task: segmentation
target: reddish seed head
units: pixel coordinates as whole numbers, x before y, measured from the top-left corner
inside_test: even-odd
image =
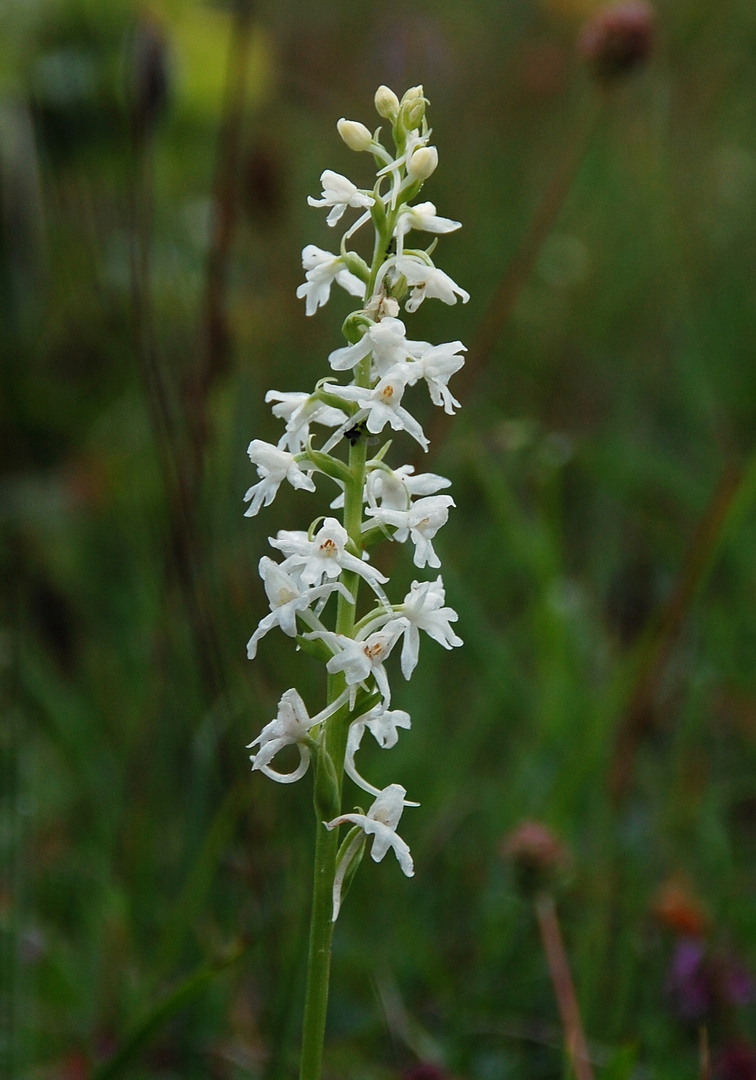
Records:
[[[525,893],[529,894],[543,887],[548,887],[558,873],[567,864],[567,852],[563,846],[545,825],[536,821],[522,821],[502,842],[500,852],[503,858],[512,860],[515,865],[520,886]]]
[[[579,52],[599,80],[608,83],[626,74],[645,63],[653,49],[656,25],[655,9],[645,0],[621,0],[621,2],[602,8],[585,24],[578,43]]]

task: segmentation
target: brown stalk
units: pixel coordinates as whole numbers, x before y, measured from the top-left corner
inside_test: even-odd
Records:
[[[535,895],[534,904],[547,963],[556,998],[564,1033],[565,1047],[577,1080],[593,1080],[593,1072],[576,994],[553,897],[550,891],[542,890]]]

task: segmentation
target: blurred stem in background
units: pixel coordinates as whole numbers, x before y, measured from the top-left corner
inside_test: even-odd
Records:
[[[523,821],[505,839],[501,848],[501,855],[513,863],[522,895],[532,902],[562,1025],[566,1052],[577,1080],[593,1080],[593,1071],[578,1002],[560,926],[554,895],[554,890],[568,861],[568,854],[561,844],[546,826],[537,821]]]
[[[550,976],[554,990],[563,1027],[567,1054],[578,1080],[593,1080],[593,1072],[576,993],[564,944],[553,894],[547,890],[540,890],[534,898],[534,906]]]
[[[252,4],[242,1],[235,5],[230,31],[223,109],[219,129],[213,197],[213,231],[206,269],[205,296],[200,350],[183,388],[172,384],[158,353],[153,324],[150,256],[153,191],[153,143],[157,126],[168,101],[169,87],[166,48],[160,28],[146,15],[137,22],[133,36],[131,60],[132,194],[132,303],[138,361],[161,464],[168,508],[168,543],[166,563],[169,574],[176,576],[197,646],[196,652],[211,705],[225,700],[225,686],[221,650],[210,611],[198,514],[204,458],[209,436],[208,397],[216,381],[228,368],[230,346],[225,314],[227,271],[237,216],[239,160],[252,26]],[[232,775],[231,762],[224,761],[226,775]],[[219,749],[222,761],[227,754],[222,745]]]
[[[229,370],[233,351],[226,309],[229,264],[238,221],[240,169],[250,54],[253,36],[253,0],[237,0],[234,6],[227,60],[223,102],[219,128],[212,196],[211,236],[206,266],[203,311],[204,324],[200,336],[200,350],[183,389],[189,433],[189,445],[194,475],[199,482],[203,469],[204,452],[210,435],[207,412],[208,399],[215,382]]]
[[[208,697],[206,707],[225,704],[225,684],[219,643],[207,596],[199,514],[204,454],[209,435],[206,412],[209,394],[217,378],[228,368],[229,345],[225,320],[225,290],[238,201],[238,169],[252,23],[251,3],[237,3],[230,29],[224,101],[219,130],[214,191],[214,229],[206,271],[205,332],[199,336],[203,347],[184,386],[179,389],[159,355],[154,326],[151,255],[154,190],[154,140],[170,94],[167,47],[161,27],[148,15],[140,15],[133,29],[127,61],[131,153],[129,185],[131,218],[131,299],[136,355],[164,483],[167,511],[167,546],[164,552],[166,575],[177,581],[196,644],[195,652]],[[246,782],[234,784],[229,790],[184,885],[176,919],[168,927],[158,950],[153,982],[169,976],[202,905],[239,813],[247,807]],[[170,1019],[247,950],[245,943],[234,944],[221,955],[201,964],[143,1015],[110,1057],[95,1070],[94,1076],[111,1078],[122,1074],[152,1041]],[[227,777],[237,773],[220,738],[217,747]]]

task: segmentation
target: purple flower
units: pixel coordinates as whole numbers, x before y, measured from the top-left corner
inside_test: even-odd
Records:
[[[683,938],[678,943],[673,954],[667,979],[667,990],[673,1009],[684,1022],[698,1023],[716,1013],[727,1012],[749,1002],[753,995],[753,981],[750,974],[741,963],[728,953],[709,952],[701,941]]]
[[[710,1011],[712,1003],[711,986],[705,964],[705,948],[700,942],[690,939],[682,939],[677,945],[673,954],[668,975],[666,988],[674,1010],[682,1021],[699,1021]]]

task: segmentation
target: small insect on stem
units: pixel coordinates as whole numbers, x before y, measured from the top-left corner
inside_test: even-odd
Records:
[[[345,432],[345,437],[351,446],[353,446],[364,436],[366,429],[365,421],[363,420],[354,425]]]

